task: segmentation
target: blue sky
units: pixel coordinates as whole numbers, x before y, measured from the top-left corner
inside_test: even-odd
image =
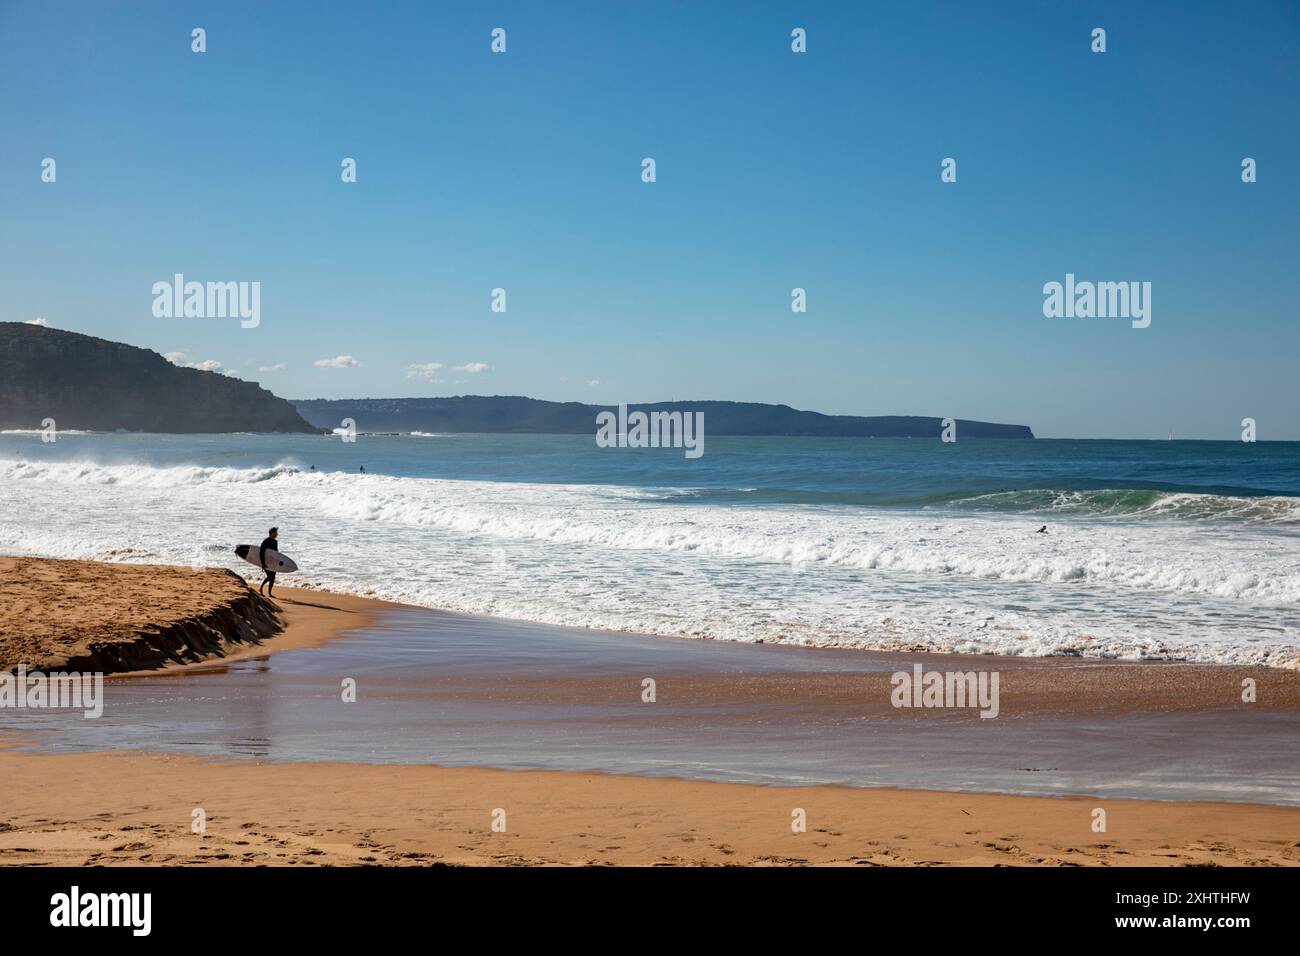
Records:
[[[606,403],[701,398],[778,402],[832,413],[944,415],[1028,424],[1044,437],[1238,437],[1242,417],[1255,417],[1261,439],[1299,439],[1297,267],[1300,263],[1300,133],[1300,6],[1294,3],[533,3],[0,2],[0,320],[33,320],[221,365],[288,398],[506,393]],[[189,279],[262,283],[261,326],[247,330],[231,319],[154,318],[151,286],[179,271]],[[1070,273],[1096,281],[1151,281],[1153,323],[1043,317],[1043,284]],[[434,381],[406,376],[410,364],[442,363]],[[339,181],[343,156],[358,160],[358,183]],[[790,52],[791,28],[807,29],[808,53]],[[507,29],[507,54],[489,52],[492,28]],[[790,289],[807,289],[808,312],[790,312]],[[209,52],[191,53],[190,30],[205,27]],[[957,159],[957,183],[940,183],[942,158]],[[1258,160],[1258,183],[1240,182],[1245,156]],[[489,310],[492,288],[507,289],[507,313]],[[55,157],[59,181],[41,183],[40,162]],[[1090,31],[1107,29],[1107,53],[1092,54]],[[346,369],[313,364],[343,354],[360,363]],[[640,181],[645,156],[656,159],[658,182]]]

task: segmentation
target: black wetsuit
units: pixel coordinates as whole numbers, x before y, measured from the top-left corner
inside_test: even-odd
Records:
[[[277,546],[278,544],[277,539],[268,537],[261,543],[259,551],[259,561],[263,567],[267,577],[266,582],[272,589],[275,582],[276,573],[266,568],[266,554],[267,550],[278,550]]]

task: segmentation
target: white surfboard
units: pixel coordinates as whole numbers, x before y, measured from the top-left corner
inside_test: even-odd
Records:
[[[268,548],[266,552],[266,569],[279,573],[290,573],[298,570],[296,563],[291,559],[275,550]],[[262,565],[259,559],[260,546],[241,544],[235,548],[235,554],[242,559],[262,570]]]

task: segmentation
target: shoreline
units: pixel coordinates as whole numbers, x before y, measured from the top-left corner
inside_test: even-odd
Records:
[[[722,646],[750,655],[816,655],[857,663],[865,674],[851,676],[797,669],[720,682],[715,674],[673,673],[681,692],[704,702],[756,697],[795,704],[812,696],[877,716],[901,716],[898,710],[880,704],[889,694],[889,675],[921,664],[925,670],[997,670],[1002,676],[1002,691],[1014,701],[1004,712],[1078,714],[1191,711],[1238,708],[1300,710],[1300,671],[1285,667],[1162,660],[1105,659],[1070,655],[1030,657],[917,650],[878,650],[769,643],[756,644],[610,630],[534,625],[610,637],[635,637],[673,644]],[[220,639],[149,650],[160,659],[146,667],[108,667],[104,676],[115,679],[212,672],[234,662],[295,650],[320,647],[374,624],[386,612],[409,610],[456,620],[532,625],[526,621],[422,607],[341,592],[277,585],[275,602],[261,597],[247,581],[228,569],[129,564],[102,561],[0,556],[0,572],[12,571],[21,563],[47,574],[72,571],[80,574],[71,593],[60,595],[55,614],[48,605],[39,607],[43,630],[86,625],[65,599],[78,596],[80,587],[95,598],[88,606],[103,618],[106,593],[125,601],[153,601],[149,589],[167,585],[186,594],[188,600],[170,614],[137,616],[126,643],[154,642],[176,624],[191,625],[197,608],[209,638],[220,629],[207,623],[208,616],[222,616]],[[5,643],[23,642],[36,605],[50,594],[22,595],[23,583],[0,585],[0,608],[0,671],[13,668]],[[572,683],[589,700],[623,693],[619,678],[633,678],[633,674],[573,676]],[[520,700],[554,695],[558,684],[554,677],[512,680],[512,691]],[[1257,681],[1258,702],[1242,705],[1239,685],[1245,676]],[[207,585],[207,594],[194,594],[196,582]]]
[[[386,763],[197,756],[138,749],[60,753],[28,747],[20,727],[0,739],[0,774],[25,784],[0,793],[0,865],[891,865],[1300,865],[1300,808],[1275,804],[1065,795],[1021,795],[981,790],[741,782],[570,769],[515,770],[408,760]],[[962,722],[985,725],[976,714],[897,710],[888,702],[889,675],[920,663],[928,670],[994,667],[1001,672],[1006,717],[1049,715],[1085,733],[1096,718],[1162,717],[1181,710],[1196,718],[1231,708],[1300,711],[1300,673],[1276,668],[1070,658],[1018,658],[758,645],[641,636],[664,650],[658,689],[672,709],[720,708],[717,723],[752,720],[759,709],[870,720],[888,736],[921,718],[945,736]],[[464,650],[472,670],[459,669],[445,647],[435,669],[366,677],[367,699],[414,694],[424,700],[489,699],[516,716],[539,702],[574,701],[585,707],[626,707],[641,678],[625,634],[589,632],[561,659],[548,644],[546,668]],[[219,673],[231,663],[330,644],[397,613],[427,613],[440,630],[421,632],[440,649],[444,636],[477,625],[504,648],[513,642],[502,620],[430,610],[332,592],[278,587],[275,607],[282,629],[274,635],[226,644],[204,659],[113,674],[120,679],[198,675],[224,682],[222,694],[260,693],[248,667]],[[191,569],[75,562],[114,575],[195,582]],[[1235,699],[1245,674],[1259,681],[1259,704],[1244,705]],[[225,587],[236,576],[216,569],[200,579]],[[206,834],[189,830],[195,807],[206,815]],[[492,813],[506,810],[507,832],[492,832]],[[1096,810],[1106,811],[1107,831],[1092,831]],[[806,831],[791,830],[797,809],[806,813]]]
[[[121,585],[110,577],[153,576],[154,582],[184,575],[186,593],[202,580],[215,592],[213,574],[243,585],[243,595],[252,602],[238,610],[217,607],[224,599],[214,592],[210,605],[200,609],[198,635],[184,634],[160,643],[157,632],[196,621],[171,618],[137,620],[139,631],[151,632],[144,652],[153,656],[146,666],[132,667],[130,660],[82,659],[83,669],[99,669],[107,676],[140,676],[181,666],[192,667],[319,645],[352,628],[373,622],[375,613],[397,609],[414,609],[468,618],[532,624],[545,627],[659,639],[905,659],[920,656],[927,660],[975,661],[1013,667],[1025,662],[1052,662],[1052,667],[1075,663],[1085,666],[1134,667],[1170,666],[1193,669],[1259,673],[1290,672],[1300,676],[1300,658],[1230,663],[1166,656],[1143,658],[1097,656],[1075,653],[1024,655],[937,650],[914,644],[880,647],[855,644],[784,641],[733,641],[704,635],[545,622],[525,617],[507,617],[475,611],[456,611],[347,591],[276,584],[285,601],[274,607],[258,596],[255,585],[238,572],[224,567],[191,568],[180,565],[126,563],[95,558],[65,559],[22,553],[0,555],[0,671],[12,669],[18,658],[7,664],[6,625],[12,630],[19,619],[5,616],[7,599],[22,595],[22,581],[8,586],[3,578],[19,565],[43,569],[59,566],[94,568],[105,593]],[[327,610],[357,614],[351,623],[327,621]],[[142,604],[152,600],[147,588],[138,592]],[[297,624],[295,637],[288,636],[289,623]],[[319,606],[320,600],[329,600],[332,606]]]

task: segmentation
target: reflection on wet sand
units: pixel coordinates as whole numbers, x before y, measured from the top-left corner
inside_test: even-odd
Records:
[[[585,770],[792,785],[824,783],[1050,794],[1076,793],[1188,800],[1231,800],[1300,805],[1300,764],[1290,743],[1300,731],[1300,675],[1278,670],[1250,671],[1261,682],[1260,705],[1241,705],[1237,698],[1241,670],[1198,666],[1111,664],[1090,661],[908,655],[731,644],[568,629],[416,609],[386,611],[378,621],[328,645],[162,675],[109,680],[104,718],[87,721],[63,712],[4,715],[0,727],[55,751],[137,749],[286,761],[334,761]],[[998,670],[1002,678],[999,718],[984,721],[971,709],[898,709],[890,705],[891,672],[910,670],[916,662],[928,669]],[[356,703],[343,702],[346,678],[356,681]],[[644,679],[655,681],[654,703],[643,701]]]

